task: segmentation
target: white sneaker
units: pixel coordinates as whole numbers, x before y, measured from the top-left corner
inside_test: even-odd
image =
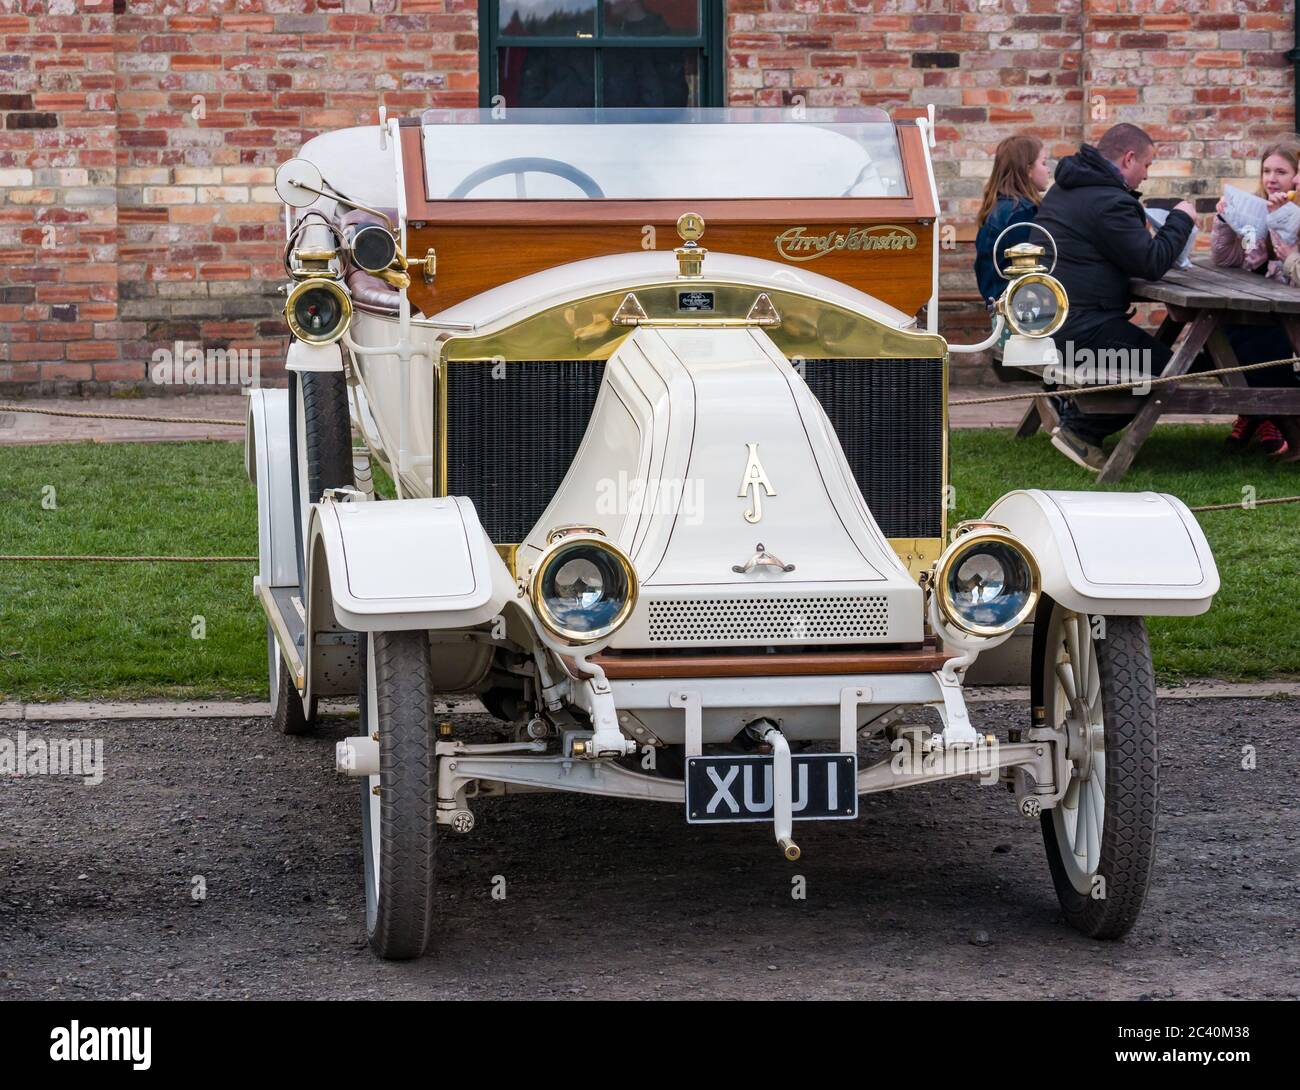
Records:
[[[1051,434],[1051,442],[1054,447],[1077,465],[1094,473],[1099,473],[1106,463],[1107,456],[1102,448],[1086,441],[1059,425]]]

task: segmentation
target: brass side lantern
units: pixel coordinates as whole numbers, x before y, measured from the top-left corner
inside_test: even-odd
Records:
[[[1038,338],[1052,335],[1063,325],[1068,314],[1068,298],[1064,288],[1049,272],[1043,261],[1045,250],[1043,246],[1025,242],[1006,248],[1003,252],[1006,265],[1001,271],[1010,283],[997,305],[1014,334]]]

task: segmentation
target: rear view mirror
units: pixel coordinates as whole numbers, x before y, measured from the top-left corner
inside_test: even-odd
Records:
[[[322,193],[324,185],[322,176],[318,168],[308,160],[301,158],[294,158],[287,161],[278,168],[275,178],[275,190],[285,204],[295,208],[301,208],[313,204]]]

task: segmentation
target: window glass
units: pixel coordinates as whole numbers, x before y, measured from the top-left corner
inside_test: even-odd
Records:
[[[508,106],[530,108],[581,108],[596,106],[595,52],[590,50],[568,48],[510,47],[499,50],[499,91]]]
[[[594,36],[596,25],[596,0],[502,0],[499,6],[499,31],[504,36],[587,37]]]
[[[608,37],[636,36],[641,37],[695,37],[701,34],[700,10],[698,0],[602,0],[603,34]]]
[[[698,105],[698,53],[694,50],[662,48],[654,49],[608,49],[602,52],[602,105],[614,108],[632,108],[685,107]]]
[[[907,195],[896,128],[880,110],[808,110],[796,121],[787,110],[713,109],[508,110],[502,118],[489,111],[431,110],[423,115],[427,191],[431,199],[528,199],[791,198],[898,197]]]

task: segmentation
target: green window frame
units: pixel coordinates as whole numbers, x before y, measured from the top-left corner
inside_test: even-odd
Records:
[[[725,106],[725,84],[723,38],[725,19],[721,0],[700,0],[700,34],[692,36],[649,37],[629,36],[607,36],[604,32],[604,5],[598,0],[595,4],[595,31],[593,35],[580,37],[516,36],[503,35],[499,26],[500,0],[479,0],[480,56],[480,107],[491,108],[495,97],[500,94],[498,52],[504,48],[574,48],[594,51],[595,84],[593,88],[596,108],[602,107],[604,51],[625,48],[645,50],[657,47],[698,51],[699,107]]]

